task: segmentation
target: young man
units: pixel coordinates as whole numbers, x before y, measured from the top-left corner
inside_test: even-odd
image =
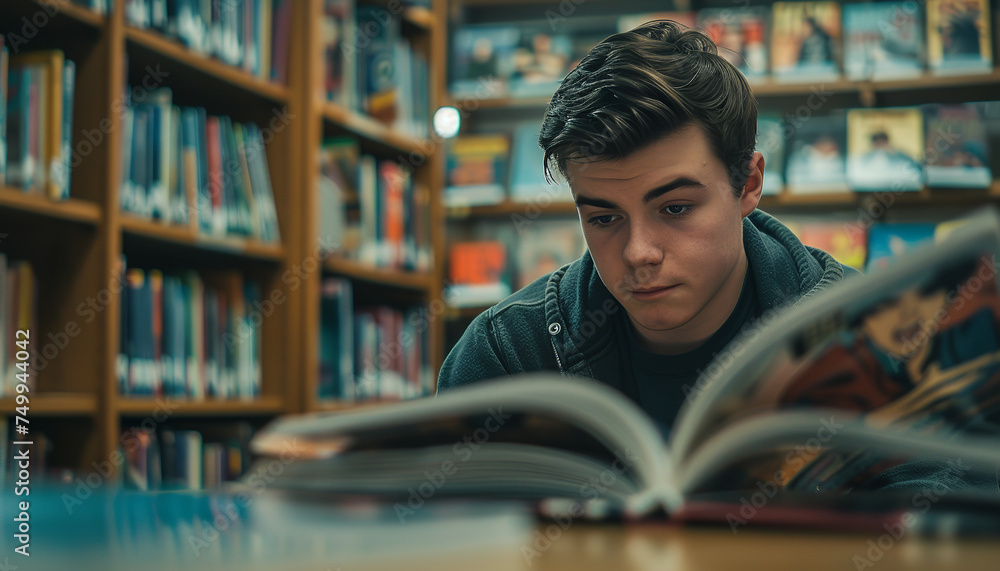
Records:
[[[438,379],[439,392],[479,381],[530,371],[555,371],[597,379],[621,390],[664,426],[669,426],[700,373],[745,325],[766,312],[793,303],[842,280],[847,270],[827,253],[806,247],[776,219],[756,209],[763,185],[764,159],[755,148],[757,105],[745,77],[719,54],[705,33],[661,20],[610,37],[594,48],[565,79],[546,110],[539,141],[545,152],[546,172],[554,165],[569,181],[589,251],[580,259],[536,281],[477,317],[446,359]]]

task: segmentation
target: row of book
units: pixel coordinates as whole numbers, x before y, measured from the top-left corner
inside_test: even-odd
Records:
[[[27,374],[29,388],[34,386],[34,376],[31,366],[31,361],[17,359],[17,355],[25,349],[25,337],[17,335],[18,331],[36,332],[38,298],[36,273],[29,261],[9,259],[6,254],[0,252],[0,397],[8,397],[17,394],[15,388],[20,382],[18,376]],[[32,341],[28,337],[29,347]],[[25,363],[29,365],[25,371]]]
[[[988,188],[993,182],[993,168],[998,167],[995,155],[1000,148],[991,148],[990,139],[995,138],[1000,127],[1000,102],[983,102],[973,104],[867,109],[851,109],[803,119],[794,116],[760,115],[758,123],[758,149],[765,157],[765,194],[776,194],[785,186],[794,194],[858,191],[916,191],[925,187],[950,188]]]
[[[436,378],[431,369],[429,354],[430,349],[429,324],[432,317],[425,306],[400,309],[385,306],[355,307],[352,283],[345,279],[330,277],[324,279],[321,288],[321,316],[319,338],[320,351],[318,395],[319,399],[351,402],[378,399],[389,400],[415,398],[432,394],[436,385]]]
[[[150,490],[197,490],[218,488],[223,482],[234,481],[247,471],[250,461],[249,443],[253,432],[252,428],[247,422],[234,422],[223,425],[207,426],[199,430],[156,429],[145,427],[132,427],[124,431],[120,437],[121,451],[125,461],[120,471],[123,486],[127,489]]]
[[[58,50],[51,50],[11,54],[4,37],[0,34],[0,180],[8,186],[21,189],[27,192],[43,194],[53,199],[69,198],[72,162],[73,106],[75,87],[75,63]]]
[[[124,274],[127,286],[122,292],[119,348],[116,370],[120,395],[161,396],[179,399],[250,399],[261,395],[261,315],[255,302],[261,300],[259,284],[245,280],[237,271],[189,271],[174,275],[153,269],[128,268]]]
[[[403,9],[403,4],[396,2],[387,6],[371,5],[355,5],[355,0],[324,0],[323,26],[324,90],[328,99],[347,108],[362,112],[404,133],[420,138],[428,136],[430,107],[429,92],[430,77],[427,56],[413,46],[402,34],[399,12]]]
[[[284,84],[287,79],[292,0],[125,0],[126,22],[136,27],[153,29],[178,39],[194,52],[213,56],[230,65],[239,67],[260,78]]]
[[[505,230],[500,224],[486,224],[490,228],[480,231],[478,238],[452,243],[449,248],[448,282],[444,299],[452,307],[480,307],[492,305],[535,280],[579,258],[585,247],[579,222],[570,220],[535,220],[517,232]],[[851,219],[823,216],[779,215],[779,219],[793,231],[803,244],[825,250],[840,262],[863,271],[884,267],[894,258],[925,243],[938,240],[956,224],[873,222],[860,216]]]
[[[993,182],[993,170],[999,168],[1000,101],[951,105],[927,105],[919,107],[837,110],[803,117],[762,113],[758,120],[757,148],[765,157],[764,194],[779,194],[785,187],[791,194],[807,194],[881,190],[912,191],[927,187],[954,188],[988,188]],[[448,143],[444,204],[452,207],[496,204],[508,198],[518,202],[571,201],[569,190],[546,183],[542,167],[542,152],[537,145],[538,123],[516,127],[512,136],[502,133],[461,135]]]
[[[317,213],[320,221],[320,241],[326,251],[370,265],[413,271],[429,271],[432,253],[431,234],[430,190],[414,178],[409,168],[394,161],[360,153],[357,141],[347,138],[330,139],[322,146],[319,183],[320,208]]]
[[[455,307],[474,307],[492,304],[537,279],[580,257],[586,249],[579,221],[575,218],[529,219],[525,218],[519,225],[501,221],[480,222],[469,231],[449,237],[448,279],[444,295],[446,304]]]
[[[255,124],[234,122],[229,116],[207,115],[204,108],[173,106],[171,89],[159,88],[149,92],[144,100],[126,107],[123,115],[122,166],[120,186],[120,204],[123,211],[145,218],[198,228],[199,233],[216,237],[233,236],[251,238],[270,243],[281,242],[277,215],[262,131]]]
[[[697,11],[632,14],[614,18],[563,17],[554,9],[547,12],[547,20],[497,24],[468,24],[457,28],[452,38],[450,90],[457,96],[480,95],[549,96],[565,76],[597,43],[615,32],[627,31],[649,20],[668,19],[704,30],[720,47],[720,53],[741,70],[751,82],[771,77],[780,82],[832,81],[844,76],[852,80],[881,80],[920,76],[926,68],[941,74],[989,72],[992,65],[991,23],[988,0],[930,0],[918,3],[901,1],[840,4],[836,2],[776,2],[769,6],[707,8]]]

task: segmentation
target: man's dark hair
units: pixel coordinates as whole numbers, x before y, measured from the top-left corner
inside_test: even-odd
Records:
[[[546,177],[551,180],[553,163],[564,177],[566,160],[591,159],[620,159],[692,123],[704,130],[716,156],[726,165],[734,192],[739,196],[749,173],[748,166],[754,150],[757,130],[757,104],[746,79],[736,67],[719,55],[717,47],[705,33],[668,20],[657,20],[608,37],[600,43],[569,73],[553,96],[545,112],[538,143],[544,150],[544,166]]]

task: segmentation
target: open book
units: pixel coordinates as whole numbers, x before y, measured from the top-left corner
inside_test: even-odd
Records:
[[[640,408],[617,391],[595,381],[541,373],[483,383],[435,397],[351,412],[313,414],[281,418],[254,437],[253,451],[277,459],[294,447],[296,460],[285,463],[273,486],[415,498],[456,495],[606,500],[640,516],[660,508],[673,514],[690,496],[722,489],[843,493],[896,465],[915,459],[949,460],[958,472],[1000,464],[1000,300],[996,278],[1000,248],[1000,219],[992,210],[971,217],[939,243],[925,247],[874,273],[854,278],[780,312],[764,315],[707,368],[678,416],[667,441]]]

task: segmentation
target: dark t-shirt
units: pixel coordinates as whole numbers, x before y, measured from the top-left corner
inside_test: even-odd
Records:
[[[624,311],[618,314],[619,339],[624,339],[625,362],[630,364],[631,370],[626,372],[632,383],[626,383],[627,392],[659,425],[666,436],[688,394],[694,392],[699,374],[704,371],[714,357],[738,334],[745,324],[760,315],[754,284],[748,268],[737,304],[728,319],[703,345],[687,353],[676,355],[656,354],[641,347],[633,326]]]

